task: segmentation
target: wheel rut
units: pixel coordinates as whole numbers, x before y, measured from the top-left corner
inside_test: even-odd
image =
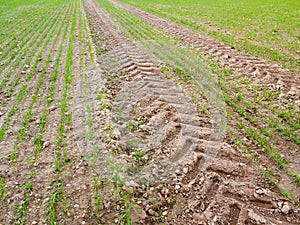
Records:
[[[296,224],[300,222],[300,216],[296,208],[288,201],[270,190],[268,186],[258,180],[263,178],[253,163],[242,163],[248,161],[247,157],[223,141],[224,137],[212,136],[214,132],[217,121],[212,122],[212,117],[201,114],[184,89],[180,87],[161,72],[159,67],[145,55],[138,45],[131,43],[111,20],[108,15],[91,0],[85,0],[85,6],[92,27],[101,41],[100,47],[104,52],[98,59],[97,69],[91,70],[88,78],[91,84],[100,80],[97,87],[90,98],[95,100],[97,91],[101,90],[106,95],[103,101],[108,106],[103,110],[99,109],[97,120],[102,121],[99,129],[103,131],[101,138],[103,145],[97,149],[98,165],[100,174],[108,174],[112,172],[107,165],[107,158],[112,163],[120,168],[119,172],[126,181],[126,186],[135,187],[136,195],[146,202],[144,206],[139,206],[146,215],[142,222],[137,220],[135,224],[158,224],[157,216],[153,210],[159,208],[169,211],[163,218],[166,223],[173,224]],[[289,209],[287,214],[282,213],[282,205],[288,205]],[[179,35],[188,38],[179,30],[175,30]],[[142,154],[137,164],[136,153]],[[149,15],[145,14],[145,18],[154,19]],[[157,24],[161,20],[156,18]],[[160,202],[161,197],[166,200]],[[177,194],[171,198],[173,193]],[[103,135],[108,133],[113,135]]]

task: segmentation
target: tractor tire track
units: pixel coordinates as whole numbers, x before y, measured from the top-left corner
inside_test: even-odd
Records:
[[[153,118],[152,121],[158,129],[156,135],[150,136],[147,143],[142,143],[138,146],[130,146],[136,148],[142,148],[142,146],[152,146],[145,151],[159,147],[159,143],[163,142],[167,133],[173,131],[178,134],[177,144],[173,145],[176,149],[168,160],[176,164],[176,162],[182,166],[190,161],[197,144],[203,142],[200,138],[200,136],[207,133],[207,128],[203,128],[202,132],[200,127],[202,119],[197,115],[196,105],[195,107],[190,100],[182,90],[178,89],[174,83],[164,79],[158,67],[153,64],[134,44],[126,44],[130,41],[119,31],[115,32],[118,29],[109,19],[91,0],[86,5],[88,13],[94,13],[97,22],[101,21],[102,27],[100,30],[106,30],[105,36],[110,37],[117,36],[116,40],[121,40],[122,47],[113,49],[99,59],[100,67],[109,74],[123,74],[129,82],[125,82],[123,90],[117,90],[116,99],[113,103],[112,112],[114,128],[121,132],[121,141],[129,142],[133,142],[134,134],[122,135],[125,132],[124,127],[129,121],[131,116],[130,113],[133,105],[148,98],[154,98],[157,104],[163,104],[165,108],[175,114],[166,118],[173,118],[173,121],[162,121],[162,118]],[[114,46],[115,40],[109,39],[107,46]],[[165,177],[170,175],[174,168],[171,168],[166,171]],[[117,118],[118,111],[122,111],[122,118]],[[168,162],[159,169],[169,167]],[[165,116],[162,111],[158,117]],[[153,115],[148,115],[150,121]],[[148,167],[145,171],[151,171]],[[143,174],[147,177],[150,174]],[[94,23],[94,27],[98,26]],[[113,34],[108,33],[113,31]],[[156,165],[153,167],[160,167]]]

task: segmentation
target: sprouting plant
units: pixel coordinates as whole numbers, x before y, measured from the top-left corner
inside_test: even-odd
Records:
[[[126,125],[126,129],[130,129],[132,133],[133,132],[139,130],[141,125],[145,124],[144,123],[143,121],[139,121],[137,122],[133,123],[135,122],[128,122]]]
[[[292,199],[291,194],[289,191],[281,190],[280,189],[280,194],[290,200]]]
[[[236,93],[236,99],[240,102],[243,100],[242,93],[238,93],[237,95]]]
[[[103,95],[104,95],[103,91],[100,91],[97,97],[97,100],[101,101],[103,99]]]
[[[23,185],[24,193],[24,199],[21,203],[17,205],[17,213],[16,218],[17,224],[25,224],[26,218],[25,218],[27,206],[28,206],[30,198],[30,194],[33,188],[33,185],[31,183],[27,183]]]
[[[5,186],[6,182],[4,178],[0,178],[0,201],[4,195],[5,191]]]
[[[145,162],[144,154],[143,152],[139,150],[135,150],[133,153],[133,156],[136,162],[137,162],[137,166],[139,166],[143,163]]]
[[[101,105],[100,105],[102,109],[106,109],[107,107],[107,103],[101,103]]]
[[[93,186],[94,192],[94,197],[95,211],[94,213],[98,221],[99,224],[101,219],[100,216],[100,210],[105,208],[105,206],[103,202],[102,201],[102,194],[100,193],[100,189],[102,182],[102,178],[100,175],[99,177],[95,177],[94,180]]]
[[[15,149],[10,151],[9,151],[7,155],[7,159],[12,163],[14,163],[12,164],[16,163],[16,150]]]

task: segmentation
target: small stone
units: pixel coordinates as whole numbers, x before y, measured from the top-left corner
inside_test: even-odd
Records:
[[[178,184],[176,184],[175,187],[176,190],[180,189],[181,186]]]
[[[165,211],[161,214],[164,216],[166,216],[168,213],[168,211]]]
[[[153,216],[158,217],[159,215],[157,212],[152,209],[150,209],[149,208],[148,213]]]
[[[83,175],[85,174],[85,168],[84,167],[80,167],[77,171],[78,174]]]
[[[243,137],[242,140],[243,141],[248,141],[248,138],[247,137]]]
[[[257,192],[255,193],[259,194],[263,194],[265,192],[261,189],[259,189],[255,191]]]
[[[288,204],[284,204],[281,210],[282,213],[286,215],[287,214],[289,213],[291,209],[289,205]]]
[[[30,224],[35,225],[39,223],[35,221],[34,221]]]
[[[188,173],[188,168],[186,167],[183,168],[183,173],[186,174]]]
[[[53,111],[57,108],[54,106],[53,106],[49,108],[49,111]]]
[[[26,74],[26,71],[21,71],[21,74]]]
[[[29,68],[29,65],[25,65],[25,68]]]
[[[249,208],[248,213],[249,218],[253,220],[259,224],[266,224],[267,220],[266,222],[266,219],[258,215],[251,209],[250,210]]]
[[[44,149],[48,147],[50,145],[50,141],[45,141],[42,148]]]
[[[76,204],[75,203],[74,208],[79,208],[79,206],[80,205]]]

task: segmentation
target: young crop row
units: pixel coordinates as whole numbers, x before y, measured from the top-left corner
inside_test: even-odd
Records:
[[[39,36],[34,36],[34,40],[31,42],[36,44],[33,49],[32,56],[28,55],[22,56],[21,54],[19,57],[20,60],[26,56],[28,57],[28,64],[30,61],[30,66],[24,62],[25,66],[24,67],[28,66],[28,70],[27,74],[21,73],[13,67],[7,74],[7,79],[1,81],[5,84],[7,80],[9,85],[4,85],[9,87],[9,90],[4,89],[6,96],[11,103],[6,105],[8,113],[5,116],[5,123],[1,126],[0,139],[1,140],[4,138],[5,132],[10,122],[12,117],[18,109],[19,104],[22,100],[26,93],[27,88],[31,82],[32,77],[36,78],[35,74],[39,74],[43,78],[43,73],[39,72],[46,69],[49,65],[49,58],[51,54],[47,56],[46,52],[50,50],[46,48],[51,40],[55,39],[52,35],[57,29],[56,25],[58,24],[60,17],[56,16],[52,23],[47,25]],[[20,91],[15,90],[16,86],[20,88],[20,85],[22,85]],[[21,66],[16,63],[21,63],[17,60],[14,67]],[[46,65],[42,66],[42,62],[46,61]],[[18,97],[14,100],[16,93]],[[42,79],[38,82],[42,83]],[[26,125],[26,120],[23,124]],[[39,94],[37,92],[35,95]]]
[[[60,89],[57,85],[57,78],[61,76],[62,70],[61,65],[66,55],[64,46],[70,41],[70,36],[74,36],[74,21],[76,13],[76,5],[70,2],[58,2],[56,7],[49,11],[50,16],[47,23],[42,23],[43,25],[34,37],[33,42],[38,43],[33,50],[34,57],[30,63],[33,63],[29,73],[25,76],[19,78],[22,84],[14,85],[20,89],[15,91],[17,95],[12,94],[13,103],[10,110],[5,115],[6,119],[1,128],[2,133],[1,140],[5,140],[1,144],[6,145],[5,151],[6,157],[1,159],[9,162],[11,167],[20,169],[20,176],[17,183],[24,184],[17,187],[13,193],[9,192],[9,186],[5,188],[5,184],[11,183],[10,178],[3,179],[1,187],[1,207],[15,192],[23,193],[23,196],[17,195],[14,203],[9,206],[5,207],[9,216],[12,216],[16,224],[25,224],[30,217],[34,219],[28,212],[28,208],[33,200],[31,197],[33,193],[38,193],[39,191],[36,186],[38,183],[34,182],[39,172],[36,167],[41,149],[46,147],[44,139],[45,126],[49,124],[48,115],[51,110],[50,106],[53,101],[52,96]],[[49,201],[48,214],[47,218],[54,223],[51,209],[51,204],[57,204],[55,198],[53,202]],[[6,129],[17,124],[21,125],[13,133],[5,134]],[[70,62],[65,62],[65,68],[69,68],[67,73],[70,78]],[[72,60],[72,53],[69,46],[67,49],[69,60]],[[7,140],[10,136],[13,145],[10,150]],[[26,175],[21,175],[26,171],[22,171],[23,166],[28,165]],[[13,123],[9,122],[16,113]],[[70,23],[72,23],[73,28],[70,32]],[[52,196],[57,196],[57,190]],[[27,105],[26,110],[20,111]],[[36,123],[39,125],[35,130]],[[56,181],[57,186],[59,189],[59,185]],[[23,148],[23,152],[19,151]]]
[[[84,175],[83,178],[74,171],[73,166],[81,162],[79,152],[69,146],[75,141],[69,139],[72,127],[76,129],[78,117],[73,120],[73,116],[78,116],[72,110],[71,104],[76,104],[72,107],[79,108],[83,111],[84,116],[80,120],[87,128],[87,132],[83,135],[93,142],[93,134],[95,131],[93,127],[92,103],[89,101],[94,100],[88,97],[89,93],[87,75],[87,71],[91,66],[95,60],[95,58],[89,33],[85,14],[83,10],[82,1],[77,0],[73,2],[73,11],[69,31],[64,66],[64,74],[62,88],[59,102],[60,116],[56,135],[54,163],[55,175],[47,208],[47,212],[49,219],[49,224],[56,224],[59,220],[64,220],[74,214],[74,210],[69,206],[79,205],[75,203],[80,200],[74,198],[69,194],[75,192],[76,186],[71,189],[66,185],[66,174],[73,174],[77,176],[72,182],[76,183],[81,179],[87,180],[82,185],[87,185],[89,181],[94,178]],[[80,95],[80,92],[83,96],[84,101],[82,109],[80,101],[77,101],[76,95]],[[88,190],[84,190],[85,199],[89,197]],[[77,149],[79,150],[88,151],[88,149]],[[79,84],[80,90],[76,88]],[[74,84],[73,80],[77,81]],[[85,145],[85,148],[90,147]],[[90,207],[88,204],[86,208]],[[68,198],[65,196],[71,196]]]
[[[3,55],[4,58],[6,53],[8,56],[8,58],[3,60],[1,68],[1,74],[3,74],[3,78],[1,78],[1,88],[2,90],[16,69],[17,70],[24,75],[29,68],[29,63],[31,62],[31,58],[36,51],[40,44],[38,41],[38,37],[42,34],[46,35],[47,28],[51,23],[51,19],[57,18],[54,15],[48,19],[41,21],[40,25],[36,28],[29,29],[26,35],[22,37],[22,41],[20,45],[18,42],[14,42],[12,46],[8,46],[8,47]],[[13,50],[13,47],[18,45],[18,49]],[[41,37],[39,41],[44,41]]]
[[[51,12],[49,7],[37,7],[37,1],[35,0],[33,1],[19,1],[1,2],[0,17],[1,17],[0,26],[0,50],[1,52],[5,49],[7,45],[11,44],[19,39],[22,34],[28,29],[32,27],[32,25],[37,26],[40,20],[45,17],[45,13]]]
[[[299,174],[296,174],[289,165],[290,158],[286,155],[283,155],[281,149],[274,143],[279,142],[287,142],[296,149],[299,144],[298,134],[295,128],[299,126],[299,122],[293,118],[298,114],[286,114],[286,119],[282,119],[282,114],[277,110],[270,107],[275,100],[275,93],[257,86],[237,87],[237,82],[230,79],[230,71],[224,70],[224,72],[211,64],[211,69],[216,70],[219,75],[219,85],[222,89],[223,93],[223,99],[231,109],[232,118],[241,118],[234,120],[239,121],[234,129],[239,130],[240,138],[246,137],[250,139],[254,146],[260,146],[266,154],[267,158],[271,158],[277,164],[279,169],[283,169],[290,177],[294,182],[299,183]],[[182,53],[182,57],[171,52],[166,43],[178,43],[178,41],[161,35],[156,34],[163,31],[156,31],[147,25],[141,20],[120,9],[105,1],[102,1],[98,3],[123,26],[123,31],[128,37],[134,41],[140,41],[158,57],[166,63],[172,62],[184,72],[188,71],[190,65],[196,65],[200,63],[191,61],[185,57],[187,53]],[[268,98],[266,103],[264,96],[270,96],[274,94],[274,98]],[[259,157],[262,153],[259,151],[255,153]],[[252,87],[256,92],[251,91]],[[243,79],[243,76],[237,79]],[[187,80],[191,79],[189,76]]]

